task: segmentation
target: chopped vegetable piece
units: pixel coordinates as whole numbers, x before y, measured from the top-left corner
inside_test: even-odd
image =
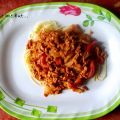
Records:
[[[92,48],[98,43],[96,42],[98,41],[94,40],[87,46],[86,50],[87,52],[91,52]]]
[[[89,79],[93,77],[95,73],[96,69],[95,66],[95,62],[92,60],[90,64],[90,70],[88,76]]]
[[[62,63],[62,59],[59,57],[58,56],[55,60],[56,65],[61,65]]]
[[[48,68],[48,65],[46,61],[47,56],[44,52],[41,56],[40,61],[42,67],[47,68]]]

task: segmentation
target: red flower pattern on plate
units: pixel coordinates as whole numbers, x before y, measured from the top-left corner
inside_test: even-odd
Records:
[[[60,12],[61,13],[65,15],[72,15],[77,16],[81,14],[81,9],[78,7],[73,5],[67,4],[67,5],[60,7],[59,6]]]

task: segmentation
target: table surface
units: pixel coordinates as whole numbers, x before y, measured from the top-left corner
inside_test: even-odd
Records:
[[[62,1],[66,2],[70,1],[74,2],[72,1],[77,2],[84,2],[96,4],[104,7],[111,11],[115,14],[120,18],[120,0],[0,0],[0,16],[1,16],[10,11],[18,7],[25,5],[36,3],[51,2],[64,2]],[[97,119],[98,120],[120,120],[120,106],[118,106],[115,110],[108,114],[102,117]],[[0,120],[17,120],[17,119],[9,115],[2,110],[0,108]]]

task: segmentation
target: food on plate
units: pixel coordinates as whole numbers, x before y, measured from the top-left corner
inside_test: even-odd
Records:
[[[101,43],[84,32],[78,24],[73,24],[69,26],[64,28],[59,25],[56,21],[44,21],[37,25],[31,34],[28,42],[26,47],[25,58],[25,62],[29,72],[34,80],[36,82],[43,86],[44,86],[44,96],[47,96],[51,94],[58,94],[62,92],[63,90],[67,89],[71,89],[76,92],[80,93],[85,91],[89,89],[85,85],[85,84],[90,78],[94,77],[97,71],[99,66],[103,65],[107,56],[107,55]]]

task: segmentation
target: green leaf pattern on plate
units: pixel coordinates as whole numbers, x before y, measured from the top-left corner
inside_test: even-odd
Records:
[[[16,98],[15,103],[21,106],[23,106],[25,103],[25,101],[19,98]]]
[[[83,26],[86,27],[90,25],[91,26],[95,25],[94,24],[94,21],[90,15],[86,14],[86,17],[87,19],[83,21]]]
[[[97,18],[100,20],[104,20],[106,18],[103,16],[98,16]]]
[[[4,99],[5,97],[3,93],[2,92],[1,90],[0,93],[0,101]]]
[[[109,12],[107,12],[106,14],[106,18],[110,23],[111,19],[111,16]]]
[[[5,95],[7,95],[7,97],[9,97],[10,99],[13,100],[15,104],[12,104],[15,107],[17,106],[15,104],[19,105],[19,108],[23,109],[23,110],[28,110],[31,111],[31,115],[35,116],[35,117],[40,117],[42,113],[40,110],[34,108],[33,110],[30,110],[30,109],[25,109],[23,106],[25,105],[27,105],[32,107],[37,107],[38,108],[46,109],[47,110],[47,112],[53,112],[53,113],[56,113],[57,112],[57,106],[48,105],[48,107],[46,108],[45,107],[41,107],[41,106],[28,105],[28,104],[25,104],[25,101],[18,97],[16,99],[11,99],[11,97],[9,97],[10,95],[7,92],[4,91],[4,93],[0,90],[0,101],[4,100],[5,99]],[[10,102],[8,102],[10,104]],[[0,87],[2,89],[2,88]],[[6,94],[4,95],[4,94]],[[7,101],[5,100],[7,102]]]
[[[89,20],[85,20],[84,22],[83,20],[83,26],[86,27],[89,25]]]
[[[90,15],[86,15],[86,17],[90,20],[92,20],[92,17]]]
[[[94,21],[92,20],[90,23],[91,27],[92,26],[94,25]]]
[[[31,113],[31,115],[38,117],[40,117],[42,113],[40,110],[34,109],[33,109]]]
[[[50,106],[50,104],[47,108],[47,112],[52,112],[56,113],[57,111],[57,107],[55,106]]]
[[[95,7],[92,11],[97,14],[102,15],[103,14],[101,10],[102,9],[96,8]]]
[[[111,21],[111,14],[109,12],[103,13],[101,9],[97,8],[95,8],[91,10],[99,16],[97,16],[97,20],[103,21],[106,20],[109,22]],[[86,17],[87,19],[83,21],[83,25],[84,27],[88,27],[89,25],[92,26],[93,26],[96,20],[96,19],[93,19],[90,15],[86,14]]]

